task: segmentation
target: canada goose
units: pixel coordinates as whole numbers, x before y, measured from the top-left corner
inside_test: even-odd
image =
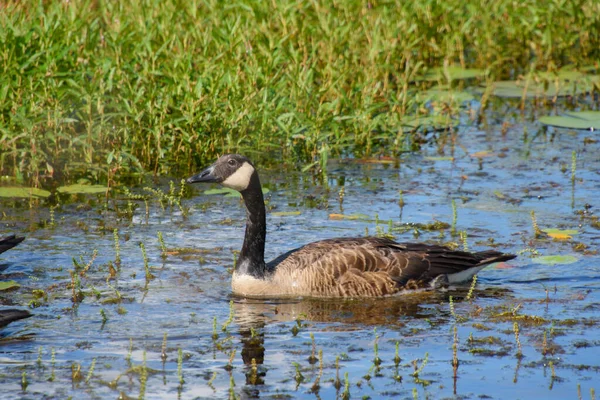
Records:
[[[217,183],[240,192],[247,209],[247,220],[244,241],[232,277],[232,289],[234,294],[250,297],[278,297],[299,296],[322,297],[373,297],[393,295],[405,289],[413,289],[465,281],[489,264],[512,259],[517,256],[490,250],[474,253],[455,251],[443,246],[418,243],[400,243],[380,237],[341,238],[318,241],[290,251],[265,264],[264,257],[266,230],[265,207],[259,176],[252,162],[242,155],[230,154],[222,156],[210,167],[187,179],[187,183]]]
[[[5,326],[14,321],[21,319],[30,317],[32,314],[25,310],[13,309],[0,309],[0,328]],[[10,235],[0,239],[0,254],[8,250],[22,242],[26,238],[22,237],[17,237],[14,235]]]

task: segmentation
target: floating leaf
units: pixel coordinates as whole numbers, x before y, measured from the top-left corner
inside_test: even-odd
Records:
[[[527,79],[512,81],[498,81],[493,83],[492,93],[498,97],[513,98],[522,98],[559,97],[586,93],[590,92],[598,81],[598,77],[584,74],[576,71],[564,71],[557,74],[543,73],[539,73]]]
[[[50,192],[48,191],[36,188],[16,187],[0,187],[0,197],[17,198],[23,198],[38,197],[45,198],[50,196]]]
[[[575,235],[579,233],[577,230],[564,230],[549,228],[547,229],[542,229],[543,233],[544,232],[549,236],[555,239],[560,240],[567,240],[572,238],[572,235]]]
[[[470,157],[477,158],[481,158],[490,157],[494,155],[494,153],[488,150],[483,150],[485,151],[481,151],[470,154]]]
[[[580,112],[570,112],[560,116],[545,116],[540,118],[539,120],[542,124],[565,128],[585,130],[600,130],[600,111],[582,111]]]
[[[89,194],[106,193],[109,188],[101,185],[94,185],[76,184],[64,186],[57,188],[57,191],[62,194]]]
[[[450,156],[428,156],[424,157],[425,160],[434,161],[453,161],[454,159],[454,157]]]
[[[431,116],[406,116],[402,121],[402,129],[404,133],[408,133],[416,131],[429,132],[444,131],[458,126],[458,121],[446,115],[435,115]]]
[[[208,195],[219,195],[223,194],[240,193],[232,189],[226,188],[219,188],[217,189],[210,189],[203,191],[203,194]]]
[[[18,283],[12,280],[8,281],[0,281],[0,291],[2,291],[14,289],[21,287],[20,286]]]
[[[570,264],[579,261],[577,257],[570,255],[556,255],[552,256],[544,256],[534,257],[533,260],[538,263],[543,264],[549,265],[564,264]]]
[[[389,157],[383,157],[379,158],[368,158],[358,159],[352,160],[356,163],[361,164],[393,164],[397,162],[395,158]]]
[[[346,215],[344,214],[332,213],[328,215],[330,219],[337,219],[358,220],[369,220],[369,216],[364,214],[357,214],[359,213]]]
[[[419,93],[415,96],[417,101],[449,104],[459,106],[464,103],[474,100],[473,94],[463,91],[450,90],[448,87],[438,86]]]
[[[421,77],[417,80],[424,81],[437,81],[441,80],[446,82],[450,82],[454,80],[460,80],[481,77],[485,76],[486,71],[479,69],[473,69],[463,68],[459,66],[448,66],[444,67],[431,68]]]
[[[272,212],[271,215],[274,216],[294,216],[301,215],[301,212],[299,211],[282,211],[278,212]]]

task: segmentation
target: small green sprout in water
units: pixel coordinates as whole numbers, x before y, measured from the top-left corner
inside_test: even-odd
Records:
[[[513,324],[513,329],[517,346],[517,351],[516,355],[519,359],[523,357],[522,348],[521,341],[520,343],[519,326],[516,320]]]
[[[106,313],[104,309],[100,309],[100,311],[99,311],[102,318],[102,324],[105,324],[108,320],[107,314]]]
[[[125,358],[125,359],[130,366],[131,364],[131,360],[133,348],[133,340],[130,336],[129,343],[129,345],[128,352]]]
[[[236,353],[236,349],[234,348],[230,354],[229,361],[228,359],[228,364],[223,368],[228,371],[234,370],[233,369],[233,363]]]
[[[344,400],[349,400],[350,398],[350,388],[349,373],[347,372],[345,372],[344,377],[345,380],[344,391],[341,396],[341,399]]]
[[[303,383],[305,379],[302,373],[301,372],[300,366],[298,363],[294,362],[292,362],[292,364],[295,368],[295,379],[297,386],[297,387],[302,383]]]
[[[27,392],[26,391],[28,384],[26,373],[25,371],[22,372],[21,381],[21,388],[23,392]]]
[[[535,238],[540,238],[544,236],[543,232],[541,230],[538,225],[536,217],[535,212],[533,209],[530,214],[531,216],[532,223],[534,235]]]
[[[140,389],[139,398],[144,400],[146,388],[148,375],[147,364],[147,359],[146,350],[144,350],[143,353],[143,357],[141,370],[140,377]]]
[[[165,332],[163,336],[163,339],[161,347],[161,358],[164,364],[167,358],[167,352],[166,354],[167,346],[167,333]]]
[[[182,370],[183,357],[183,353],[181,348],[178,348],[177,370],[177,374],[180,386],[184,384],[184,380]],[[165,333],[165,337],[166,339],[166,335]]]
[[[147,282],[155,278],[155,276],[154,275],[150,273],[150,268],[148,259],[144,243],[142,242],[141,241],[139,245],[141,249],[144,262],[145,273],[146,281]]]
[[[545,329],[543,333],[542,350],[542,355],[545,356],[547,355],[548,351],[547,335],[547,331]]]
[[[458,356],[457,351],[458,353],[458,337],[456,324],[453,329],[454,333],[453,342],[453,357],[452,361],[453,369],[453,375],[455,379],[457,376],[457,372],[459,364]]]
[[[161,231],[158,231],[157,235],[161,249],[161,256],[164,260],[167,256],[167,251],[163,235]]]
[[[456,235],[457,214],[457,210],[455,198],[454,200],[453,198],[451,203],[452,205],[452,217],[451,234],[452,236]]]
[[[339,365],[340,355],[336,356],[335,366],[336,372],[336,376],[333,385],[336,389],[337,390],[339,390],[341,387],[341,382],[339,376]]]
[[[41,345],[38,349],[38,357],[36,363],[38,367],[41,367],[42,365],[42,358],[43,348]]]
[[[55,371],[56,355],[56,351],[54,347],[52,347],[51,352],[51,375],[49,379],[49,381],[53,382],[55,379]]]
[[[297,335],[300,330],[301,326],[302,328],[302,322],[300,314],[296,319],[295,321],[296,323],[291,329],[291,331],[294,337]]]
[[[258,377],[257,368],[257,363],[255,358],[252,358],[251,361],[250,376],[249,380],[252,385],[256,385]]]
[[[418,400],[418,392],[416,388],[413,388],[412,392],[413,398],[414,400]]]
[[[213,331],[212,338],[213,340],[217,340],[218,339],[217,326],[217,318],[215,315],[213,318]]]
[[[316,344],[314,336],[314,335],[311,331],[310,335],[312,346],[311,354],[308,359],[309,363],[312,364],[316,363],[316,362],[318,359],[315,354],[316,352]]]
[[[115,251],[115,259],[114,263],[119,267],[121,263],[120,250],[119,232],[117,228],[115,228],[113,232],[113,236]]]
[[[50,214],[50,221],[49,226],[52,228],[56,227],[55,216],[55,210],[56,206],[52,206],[49,210]]]
[[[374,333],[375,337],[374,344],[374,356],[373,363],[375,366],[379,366],[381,364],[382,360],[379,358],[378,353],[378,346],[379,336],[377,335],[377,331],[375,327],[374,329]]]
[[[469,248],[467,240],[467,232],[465,231],[460,231],[460,233],[459,233],[463,249],[463,251],[468,252],[469,252]]]
[[[412,374],[413,377],[418,378],[421,373],[427,364],[428,362],[428,352],[426,352],[425,355],[424,359],[420,367],[417,367],[417,360],[413,360],[413,365],[415,370]]]
[[[81,282],[78,274],[74,271],[69,271],[69,272],[71,276],[71,284],[72,294],[71,299],[74,304],[76,304],[82,301],[84,297],[84,295],[81,289]]]
[[[457,318],[457,314],[456,316],[455,310],[453,298],[453,296],[449,296],[449,305],[451,314],[456,321]]]
[[[81,370],[81,365],[77,363],[73,363],[71,366],[71,376],[72,382],[73,384],[80,381],[82,379]]]
[[[475,274],[472,279],[472,282],[468,293],[466,297],[467,302],[468,301],[471,301],[473,297],[474,290],[477,282],[477,275]]]
[[[234,303],[232,299],[229,304],[229,316],[227,321],[222,325],[221,329],[223,332],[227,332],[228,327],[232,322],[234,318]]]
[[[549,388],[549,390],[552,390],[554,382],[556,379],[556,375],[554,365],[552,361],[549,361],[548,365],[551,371],[551,378]]]
[[[571,174],[571,182],[573,186],[575,185],[576,177],[576,171],[577,155],[575,150],[572,151]]]
[[[403,192],[404,191],[400,190],[397,192],[399,193],[399,197],[398,204],[402,213],[402,210],[405,205],[404,197],[403,196]]]
[[[399,345],[400,345],[399,341],[396,341],[395,346],[395,351],[394,362],[396,367],[398,366],[401,361],[401,359],[399,355]]]
[[[319,351],[319,372],[316,378],[314,383],[311,388],[312,393],[318,393],[320,388],[320,380],[322,376],[323,372],[323,352],[321,348]]]
[[[213,385],[213,383],[217,376],[217,372],[215,371],[213,371],[213,373],[210,379],[208,380],[207,385],[213,389],[214,392],[216,390]]]
[[[343,205],[345,193],[345,188],[346,187],[342,186],[339,191],[338,194],[339,208],[341,213],[342,212],[343,214]]]
[[[230,374],[229,396],[229,399],[232,400],[236,400],[237,398],[235,394],[235,381],[233,375],[234,374]]]
[[[85,382],[87,384],[88,384],[92,377],[95,369],[96,359],[97,358],[93,358],[91,363],[90,368],[86,377]]]
[[[590,391],[591,400],[595,400],[595,389],[593,388],[591,388]]]

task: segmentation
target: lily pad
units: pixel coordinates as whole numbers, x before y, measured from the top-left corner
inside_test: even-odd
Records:
[[[554,255],[552,256],[541,256],[533,258],[534,261],[540,264],[552,265],[561,264],[570,264],[579,261],[577,257],[570,255]]]
[[[369,220],[369,216],[368,215],[356,213],[357,214],[346,214],[333,213],[329,214],[329,219],[337,219],[358,220]]]
[[[557,127],[574,129],[585,130],[600,130],[600,111],[583,111],[579,112],[570,112],[560,116],[545,116],[540,118],[539,121],[543,124]]]
[[[49,197],[51,193],[48,191],[36,188],[18,187],[0,187],[0,197],[15,198],[24,198],[37,197],[44,198]]]
[[[278,212],[272,212],[271,215],[274,216],[294,216],[301,215],[301,212],[299,211],[282,211]]]
[[[548,228],[546,229],[542,229],[542,231],[546,233],[549,236],[555,239],[560,240],[567,240],[572,238],[572,236],[577,234],[580,233],[576,230],[568,229],[570,230],[563,230],[552,228]]]
[[[20,286],[18,283],[12,280],[8,281],[0,281],[0,291],[2,291],[14,289],[21,287]]]
[[[459,106],[466,102],[472,101],[475,97],[470,92],[452,90],[442,86],[438,86],[422,92],[419,92],[415,97],[417,101],[447,104]]]
[[[57,191],[62,194],[90,194],[105,193],[108,189],[106,186],[98,185],[72,184],[74,185],[62,186],[58,188],[57,187]]]
[[[433,161],[454,161],[454,157],[450,156],[427,156],[423,158],[426,160]]]
[[[444,131],[452,128],[456,128],[459,124],[458,120],[452,118],[446,115],[434,115],[430,116],[408,116],[402,120],[402,129],[404,133],[408,133],[416,131],[421,131],[426,133]]]
[[[492,92],[495,96],[509,98],[540,98],[544,97],[548,98],[557,97],[587,93],[591,91],[599,80],[597,76],[588,75],[575,71],[565,71],[558,74],[540,73],[529,78],[520,80],[510,81],[499,81],[493,83]]]
[[[486,75],[486,70],[463,68],[459,66],[448,66],[446,67],[439,67],[430,69],[421,77],[417,80],[424,81],[440,81],[450,82],[454,80],[461,80],[482,77]]]

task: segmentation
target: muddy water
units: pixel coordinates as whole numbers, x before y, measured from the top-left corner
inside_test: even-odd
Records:
[[[62,200],[64,204],[55,210],[53,226],[47,206],[28,210],[5,201],[7,231],[29,230],[25,243],[2,255],[3,280],[13,279],[22,285],[17,291],[0,294],[3,303],[26,306],[36,288],[44,291],[32,318],[16,322],[0,331],[0,397],[7,398],[185,398],[363,398],[482,398],[576,398],[579,389],[584,399],[600,388],[600,258],[597,253],[600,231],[591,218],[599,207],[600,163],[596,143],[583,144],[594,133],[561,131],[541,132],[536,124],[514,120],[504,136],[497,125],[482,130],[464,125],[440,152],[438,145],[392,160],[332,160],[324,183],[296,171],[262,171],[262,180],[268,188],[268,220],[267,259],[310,241],[332,237],[390,233],[398,240],[456,244],[474,250],[491,246],[521,255],[510,263],[489,267],[480,273],[471,300],[466,300],[470,284],[438,291],[368,301],[296,299],[263,301],[234,298],[230,292],[230,271],[243,234],[244,211],[238,198],[204,194],[201,187],[181,203],[190,210],[186,219],[178,207],[162,208],[157,200],[148,201],[148,215],[143,201],[129,200],[136,207],[130,219],[126,214],[128,200],[118,196],[105,210],[100,198],[82,196]],[[99,252],[79,282],[84,299],[74,306],[70,271],[74,271],[73,257],[85,269],[95,249]],[[577,230],[570,239],[535,238],[531,210],[540,229],[552,228]],[[456,231],[466,231],[464,241],[451,228],[428,230],[421,225],[439,221],[453,225],[453,199],[456,209]],[[121,263],[113,279],[107,280],[116,254],[113,229],[118,228]],[[145,245],[152,280],[147,280],[140,243]],[[162,258],[157,233],[162,232],[168,255]],[[572,151],[577,156],[574,184],[572,178]],[[549,260],[532,256],[571,256]],[[169,190],[162,180],[156,187]]]

